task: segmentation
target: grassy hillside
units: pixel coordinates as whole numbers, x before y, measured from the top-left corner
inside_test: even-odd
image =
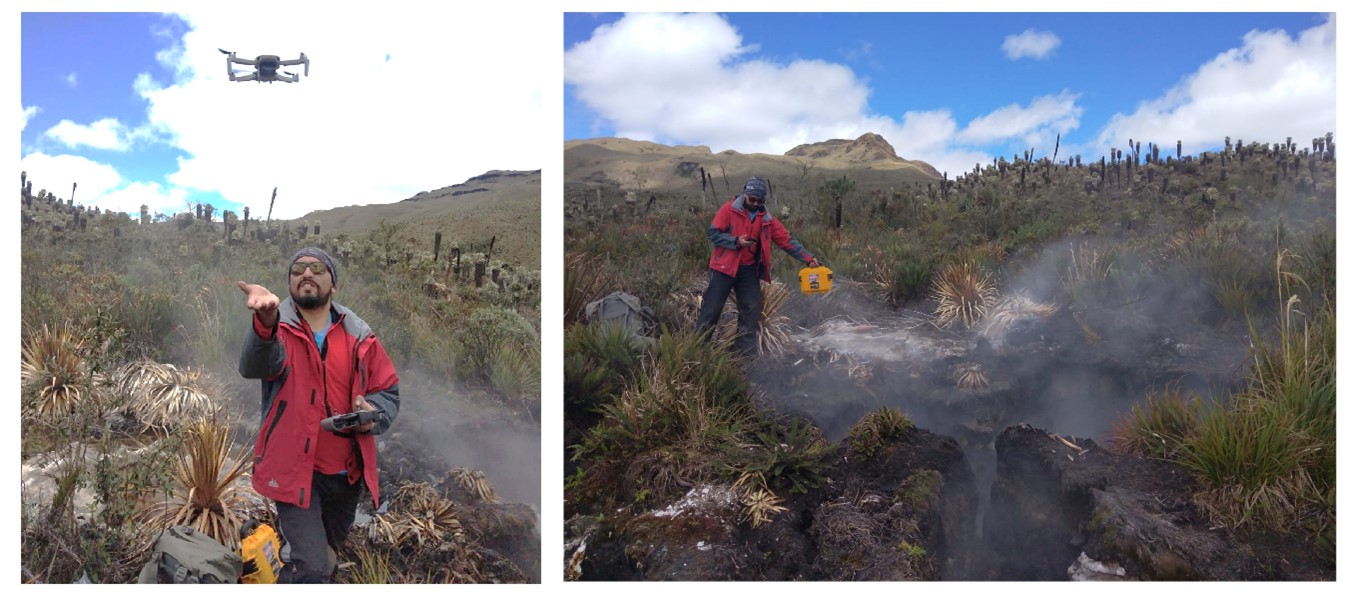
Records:
[[[929,165],[900,158],[884,140],[876,135],[865,135],[854,141],[837,140],[797,147],[785,155],[745,154],[730,150],[714,153],[704,146],[665,146],[649,142],[615,138],[605,138],[568,141],[565,146],[565,178],[568,195],[584,200],[586,193],[591,204],[615,205],[627,199],[627,193],[643,207],[649,199],[702,198],[704,191],[712,203],[738,190],[748,176],[756,175],[770,178],[777,200],[792,204],[824,179],[847,175],[865,188],[934,182],[941,177]],[[709,179],[703,186],[703,171]]]
[[[501,260],[531,269],[539,269],[541,242],[540,224],[541,172],[491,171],[461,183],[421,193],[399,202],[380,205],[351,206],[312,212],[300,219],[320,222],[326,234],[336,237],[362,238],[375,229],[381,220],[400,225],[407,244],[417,250],[431,251],[435,232],[441,232],[444,251],[455,242],[464,250],[484,250],[494,235],[496,239],[494,252]]]

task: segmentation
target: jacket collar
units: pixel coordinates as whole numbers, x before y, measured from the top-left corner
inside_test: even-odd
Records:
[[[337,315],[337,321],[341,322],[346,332],[356,337],[357,341],[362,340],[373,332],[369,326],[348,308],[332,300],[330,307]],[[291,297],[286,297],[279,306],[280,323],[290,325],[300,330],[303,326],[297,308]]]

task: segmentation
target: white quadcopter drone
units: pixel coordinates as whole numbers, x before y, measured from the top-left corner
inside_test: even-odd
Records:
[[[306,55],[301,52],[298,59],[282,60],[276,55],[261,55],[252,60],[236,57],[235,53],[220,48],[219,52],[227,54],[227,67],[230,81],[252,81],[273,83],[277,81],[291,83],[299,81],[299,76],[294,73],[279,71],[280,67],[304,64],[304,76],[308,76],[309,61]],[[256,67],[254,71],[239,76],[233,68],[234,64]]]

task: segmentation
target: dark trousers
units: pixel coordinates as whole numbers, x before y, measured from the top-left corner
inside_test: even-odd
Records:
[[[756,353],[759,324],[762,302],[762,294],[758,274],[758,264],[739,267],[735,276],[730,276],[715,270],[709,271],[709,283],[703,295],[701,311],[695,325],[695,329],[709,339],[717,324],[726,301],[732,290],[735,295],[738,311],[737,334],[733,343],[734,349],[740,353],[751,355]]]
[[[335,570],[335,547],[346,539],[354,520],[358,502],[364,492],[364,482],[349,485],[347,475],[326,475],[315,472],[313,476],[312,498],[308,510],[286,503],[276,503],[278,530],[285,543],[281,555],[284,565],[277,579],[278,583],[329,583]]]

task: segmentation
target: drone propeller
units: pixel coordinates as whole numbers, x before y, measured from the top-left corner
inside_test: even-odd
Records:
[[[224,54],[229,55],[233,54],[235,52],[228,51],[223,49],[219,49],[220,52]]]

